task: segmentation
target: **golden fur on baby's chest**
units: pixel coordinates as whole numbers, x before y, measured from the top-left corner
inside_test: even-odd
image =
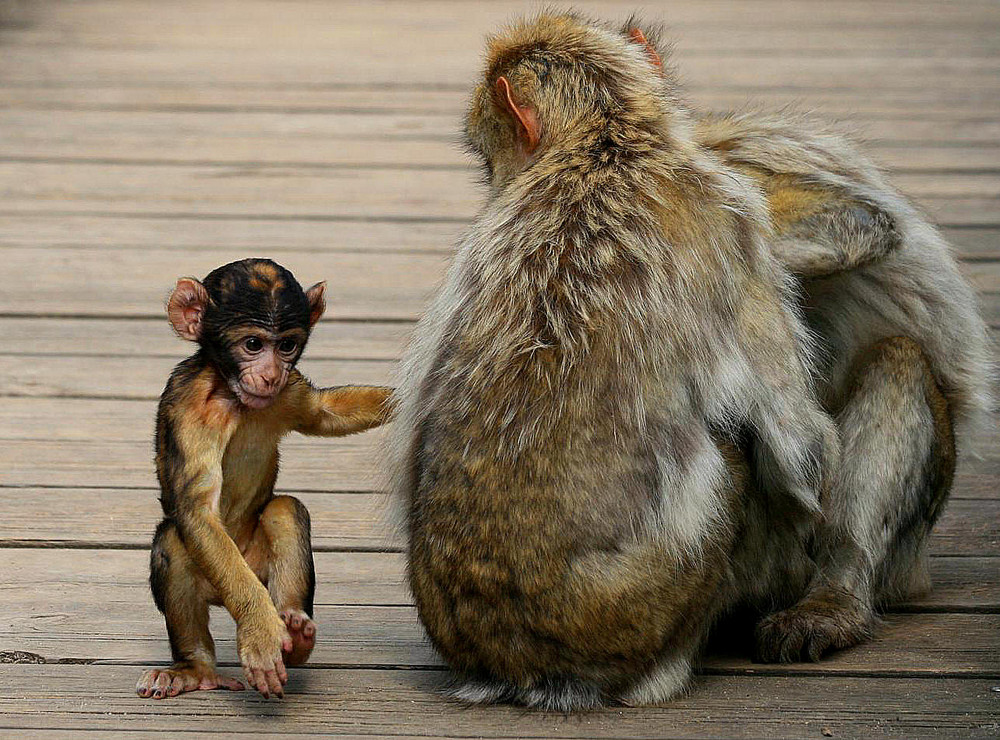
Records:
[[[224,453],[222,465],[223,482],[219,506],[221,516],[225,522],[241,520],[245,514],[262,506],[271,495],[278,472],[278,447],[282,438],[287,432],[287,422],[283,419],[280,400],[264,410],[242,413],[236,429],[232,435]]]

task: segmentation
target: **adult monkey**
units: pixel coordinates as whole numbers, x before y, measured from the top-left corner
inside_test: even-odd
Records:
[[[929,587],[923,546],[950,490],[955,462],[954,435],[963,441],[977,432],[990,405],[988,334],[972,292],[939,234],[887,183],[882,173],[844,138],[824,131],[805,118],[748,113],[699,117],[694,139],[758,182],[767,199],[774,230],[770,248],[801,280],[807,321],[819,339],[819,391],[825,407],[835,415],[843,443],[843,465],[823,504],[824,515],[814,552],[819,568],[799,603],[762,621],[757,628],[757,656],[766,661],[817,660],[826,649],[850,646],[870,635],[879,603]],[[623,35],[647,51],[647,62],[663,73],[667,92],[673,88],[648,27],[633,20],[624,25]]]
[[[397,486],[409,506],[411,583],[431,639],[461,676],[456,695],[469,700],[507,700],[566,709],[613,699],[642,702],[666,698],[684,686],[691,658],[715,612],[744,600],[788,606],[821,584],[804,531],[788,521],[796,500],[757,490],[726,438],[738,437],[743,418],[731,411],[733,375],[713,374],[721,330],[710,319],[719,282],[735,278],[738,298],[748,269],[725,250],[725,213],[735,205],[750,246],[766,221],[747,182],[699,144],[709,143],[720,154],[754,149],[705,139],[679,104],[671,81],[655,80],[641,41],[572,17],[544,16],[493,42],[487,74],[469,113],[470,142],[486,163],[492,201],[459,252],[444,292],[418,332],[399,397]],[[882,281],[886,296],[844,297],[845,311],[876,313],[871,331],[897,330],[900,312],[940,339],[875,339],[826,390],[855,455],[869,442],[891,441],[904,455],[885,477],[916,471],[917,495],[883,486],[901,510],[887,520],[882,562],[841,568],[838,555],[859,550],[837,539],[871,523],[856,496],[826,496],[845,513],[820,538],[819,562],[834,575],[875,572],[875,598],[911,578],[915,556],[951,482],[951,415],[966,418],[984,399],[985,336],[967,290],[926,225],[890,190],[852,204],[852,196],[880,189],[879,179],[837,189],[851,177],[833,167],[819,183],[802,176],[778,177],[733,155],[733,161],[766,187],[783,240],[772,245],[777,254],[795,240],[835,267],[856,250],[900,251],[897,283]],[[782,656],[836,644],[841,603],[814,603],[764,622],[761,641]],[[913,264],[914,241],[954,293],[950,301],[892,293],[910,280],[927,279]],[[951,318],[969,335],[961,357],[931,373],[921,347],[936,361],[939,346],[954,347],[947,330],[920,324],[927,314]],[[748,189],[736,204],[721,197],[723,180]],[[883,432],[893,402],[902,414],[901,434]],[[884,413],[871,427],[858,423],[867,403]],[[762,432],[760,418],[751,418],[748,448]],[[757,461],[759,477],[773,480],[765,456]],[[783,222],[777,202],[790,204]],[[884,224],[881,204],[894,215]]]
[[[760,578],[804,588],[812,572],[804,545],[818,510],[820,489],[838,454],[833,424],[813,398],[804,355],[808,344],[797,321],[784,275],[765,247],[765,206],[753,182],[692,141],[689,116],[662,94],[662,79],[645,60],[645,50],[618,34],[566,16],[543,16],[492,42],[487,76],[474,95],[467,124],[469,142],[487,166],[491,199],[459,249],[443,292],[423,322],[404,366],[395,436],[397,488],[408,509],[410,581],[421,617],[436,647],[460,674],[459,696],[472,700],[507,699],[568,710],[614,698],[646,703],[678,692],[715,611],[741,596],[731,561],[740,551],[755,501],[778,516],[751,526],[770,531],[775,555]],[[766,496],[748,496],[753,484],[734,441],[753,445],[757,477],[767,483]]]

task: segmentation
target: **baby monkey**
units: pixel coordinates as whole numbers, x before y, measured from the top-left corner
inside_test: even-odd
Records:
[[[164,518],[156,530],[152,544],[150,583],[155,603],[165,617],[174,664],[170,668],[145,671],[135,687],[139,696],[159,699],[201,689],[244,689],[242,682],[216,673],[214,644],[209,630],[209,605],[224,605],[237,623],[237,649],[246,681],[265,697],[283,695],[287,667],[305,663],[313,648],[317,631],[312,619],[315,580],[308,511],[297,498],[274,495],[280,438],[292,430],[308,435],[343,436],[376,427],[388,420],[390,388],[369,386],[314,387],[295,367],[313,327],[324,312],[324,282],[304,291],[289,271],[267,259],[246,259],[214,269],[202,282],[188,277],[179,280],[166,306],[170,323],[180,337],[200,344],[197,352],[174,368],[159,402],[155,437],[156,461]]]

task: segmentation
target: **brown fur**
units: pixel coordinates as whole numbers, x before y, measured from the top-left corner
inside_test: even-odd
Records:
[[[824,516],[810,552],[795,541],[779,545],[766,533],[756,545],[752,523],[744,545],[748,567],[745,582],[746,593],[765,611],[784,605],[792,607],[763,619],[757,630],[757,652],[764,660],[818,659],[825,650],[850,646],[874,633],[876,605],[928,586],[923,545],[947,498],[955,470],[955,424],[971,437],[988,405],[989,352],[985,329],[972,295],[942,239],[886,181],[883,175],[847,139],[787,110],[780,117],[757,113],[698,116],[694,137],[756,182],[765,196],[772,225],[771,250],[802,282],[802,303],[817,339],[818,391],[836,420],[845,446],[844,465],[823,501]],[[802,592],[796,590],[815,560],[819,567]],[[786,562],[786,572],[769,568],[775,552]],[[636,39],[630,22],[622,35]],[[776,580],[764,576],[773,571],[783,575]]]
[[[489,202],[461,246],[440,298],[422,322],[403,368],[395,442],[397,490],[406,507],[409,541],[409,576],[419,613],[434,644],[460,676],[456,696],[472,701],[505,700],[565,709],[614,700],[643,702],[671,695],[683,686],[698,647],[715,614],[737,596],[730,565],[744,528],[747,495],[760,479],[776,514],[772,529],[801,539],[810,529],[837,452],[832,425],[811,394],[803,333],[783,273],[766,248],[767,216],[754,183],[692,140],[693,122],[662,93],[663,78],[649,68],[648,55],[612,32],[567,16],[545,15],[492,39],[484,79],[474,93],[467,120],[468,144],[483,159],[491,191]],[[754,477],[731,442],[742,443],[757,463]]]
[[[153,538],[150,581],[156,603],[165,616],[175,665],[144,672],[137,684],[138,695],[162,698],[197,689],[243,687],[239,682],[216,673],[214,647],[208,628],[208,604],[224,605],[236,621],[238,650],[246,680],[264,694],[282,695],[287,666],[306,662],[316,635],[311,618],[315,582],[308,511],[294,497],[274,496],[280,439],[292,430],[311,435],[338,436],[363,431],[387,421],[389,388],[362,386],[317,389],[293,367],[324,305],[322,284],[304,293],[288,272],[273,263],[258,260],[231,264],[212,274],[214,295],[200,281],[181,280],[171,299],[169,315],[177,333],[200,342],[201,350],[175,368],[162,395],[157,417],[156,462],[165,517]],[[267,405],[252,408],[243,404],[238,388],[249,364],[274,376],[253,386],[268,387]],[[261,349],[239,350],[249,339],[257,342]],[[266,355],[273,359],[263,364],[255,358]]]

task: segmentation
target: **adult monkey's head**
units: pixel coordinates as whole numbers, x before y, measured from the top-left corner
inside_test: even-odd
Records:
[[[546,14],[516,23],[490,40],[484,76],[474,91],[465,122],[466,146],[481,160],[494,193],[502,189],[519,173],[550,151],[593,151],[597,157],[614,151],[616,142],[637,143],[636,132],[648,132],[651,147],[669,109],[660,103],[667,92],[662,61],[645,32],[632,25],[624,32],[574,14]],[[552,165],[592,167],[592,162],[581,163],[569,157]]]

